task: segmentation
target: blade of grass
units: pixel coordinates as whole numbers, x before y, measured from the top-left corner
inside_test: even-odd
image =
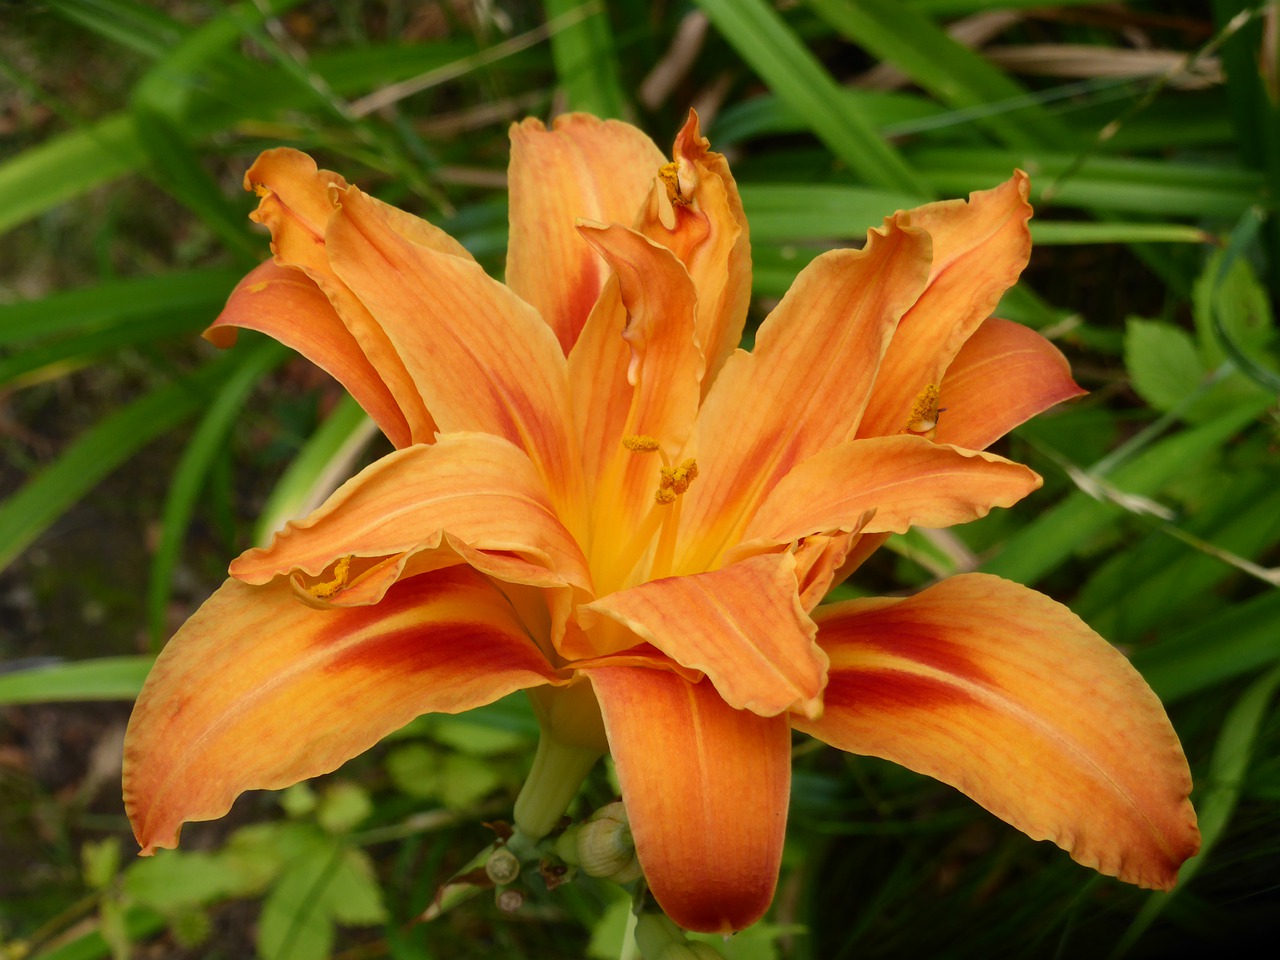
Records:
[[[81,335],[123,326],[145,317],[203,315],[206,319],[224,300],[241,275],[239,271],[212,269],[174,272],[159,276],[109,282],[54,294],[40,299],[0,305],[0,347],[27,347],[45,339],[65,335]],[[175,331],[188,329],[185,325],[175,325]]]
[[[48,0],[46,5],[56,13],[96,34],[152,59],[159,59],[180,42],[187,30],[183,25],[162,13],[130,0]]]
[[[547,19],[561,24],[550,36],[551,51],[559,83],[567,97],[569,109],[588,112],[600,117],[625,119],[629,116],[628,102],[617,74],[612,31],[605,6],[596,0],[542,0]],[[571,12],[579,15],[570,19]]]
[[[1224,720],[1210,762],[1206,789],[1199,795],[1197,804],[1202,843],[1198,856],[1184,865],[1179,874],[1179,885],[1173,891],[1152,893],[1109,956],[1117,960],[1128,952],[1173,898],[1183,891],[1205,863],[1211,850],[1226,831],[1239,798],[1250,765],[1260,728],[1270,712],[1271,702],[1280,684],[1280,666],[1256,679],[1236,702]]]
[[[94,658],[90,660],[60,663],[0,674],[0,705],[81,701],[120,700],[131,701],[135,699],[154,661],[150,655]]]
[[[353,473],[351,468],[355,460],[377,432],[376,426],[350,396],[346,395],[303,447],[273,489],[262,510],[255,528],[255,544],[265,545],[272,534],[290,520],[300,518],[320,504],[339,484]]]
[[[1068,558],[1080,544],[1125,514],[1125,508],[1110,500],[1097,499],[1079,489],[1005,541],[999,553],[982,565],[983,571],[1030,584],[1050,573]],[[1153,497],[1182,471],[1210,456],[1267,407],[1270,402],[1245,405],[1201,426],[1179,433],[1153,444],[1124,463],[1101,475],[1110,487],[1130,496]]]
[[[762,0],[696,0],[719,31],[774,92],[805,118],[808,128],[867,183],[907,193],[932,197],[932,190],[898,152],[884,141],[855,105],[841,95],[841,88],[779,15]]]
[[[807,0],[807,5],[836,30],[883,61],[891,63],[949,107],[962,110],[1006,103],[1027,103],[1027,90],[938,27],[927,15],[896,0]],[[1070,149],[1077,138],[1067,126],[1031,100],[1029,107],[1012,112],[988,112],[975,122],[1008,146]]]
[[[288,349],[272,340],[257,345],[237,357],[237,365],[220,386],[186,446],[173,475],[162,514],[161,533],[150,569],[147,603],[148,620],[153,651],[158,651],[165,638],[166,614],[171,592],[172,572],[188,528],[198,495],[205,484],[211,464],[218,455],[250,392],[265,374],[289,355]]]
[[[230,356],[176,382],[156,389],[104,418],[80,436],[54,462],[36,474],[0,505],[0,570],[5,568],[61,515],[99,481],[151,440],[193,415],[206,404],[211,390],[240,360]]]

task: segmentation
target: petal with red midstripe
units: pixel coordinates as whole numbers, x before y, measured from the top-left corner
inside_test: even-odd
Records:
[[[260,587],[229,579],[170,640],[148,677],[134,710],[125,739],[124,793],[126,808],[144,854],[176,846],[183,822],[224,816],[240,793],[252,789],[277,789],[332,770],[423,712],[457,713],[491,702],[515,690],[559,681],[504,599],[481,575],[461,567],[397,583],[379,605],[318,611],[297,602],[283,579]]]
[[[1143,887],[1171,889],[1180,865],[1200,847],[1195,815],[1188,800],[1192,780],[1179,741],[1158,699],[1125,658],[1065,607],[1023,586],[985,574],[955,576],[906,600],[855,600],[816,612],[820,643],[832,659],[822,719],[794,718],[795,727],[846,751],[885,758],[954,786],[1034,839],[1051,839],[1082,864]]]

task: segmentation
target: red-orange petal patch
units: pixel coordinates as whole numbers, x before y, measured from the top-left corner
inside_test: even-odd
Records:
[[[756,556],[712,572],[655,580],[605,596],[579,609],[579,621],[588,629],[602,616],[621,624],[685,667],[703,671],[729,705],[768,717],[792,709],[814,717],[821,712],[821,694],[826,674],[826,658],[813,640],[814,626],[799,601],[794,557],[787,553]]]
[[[266,261],[248,274],[232,292],[223,311],[203,335],[219,348],[233,345],[237,327],[259,331],[292,348],[340,381],[397,448],[410,443],[408,421],[388,388],[319,287],[301,271]]]
[[[501,595],[481,576],[461,567],[397,583],[379,605],[320,611],[296,602],[284,580],[257,587],[229,579],[171,639],[150,673],[133,712],[125,740],[124,793],[126,808],[144,854],[176,846],[183,822],[222,817],[243,790],[276,789],[332,770],[423,712],[458,713],[490,702],[513,691],[558,680]]]
[[[569,353],[608,275],[608,268],[574,230],[577,218],[633,225],[665,157],[647,136],[634,126],[613,120],[601,120],[583,113],[557,117],[551,130],[532,118],[510,127],[512,148],[508,179],[510,192],[510,233],[506,282],[522,298],[535,307],[555,333],[564,353]]]
[[[1042,335],[1020,324],[989,317],[967,341],[945,373],[941,386],[936,441],[978,450],[985,448],[1015,427],[1057,403],[1083,395],[1085,391],[1074,382],[1067,361],[1060,351]]]
[[[695,684],[670,671],[629,666],[597,667],[586,669],[598,698],[638,854],[650,890],[666,914],[683,929],[726,934],[747,927],[761,917],[772,900],[780,866],[789,797],[790,771],[790,735],[785,716],[768,718],[726,706],[708,679]]]
[[[1140,886],[1167,890],[1173,886],[1179,866],[1200,847],[1195,815],[1187,798],[1192,783],[1183,751],[1160,702],[1127,660],[1065,607],[1023,586],[983,574],[955,576],[909,599],[853,601],[817,611],[820,642],[832,659],[821,720],[794,719],[796,727],[846,751],[885,758],[953,785],[1034,839],[1052,839],[1078,862]]]

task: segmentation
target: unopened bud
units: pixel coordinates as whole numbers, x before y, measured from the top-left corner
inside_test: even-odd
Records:
[[[590,876],[607,879],[617,883],[625,883],[638,878],[642,872],[636,855],[634,841],[623,804],[615,802],[599,809],[578,831],[576,841],[578,859],[581,869]]]
[[[515,913],[524,905],[525,895],[521,890],[514,888],[506,888],[497,890],[495,897],[495,903],[500,910],[507,913]]]
[[[516,880],[520,874],[521,866],[519,859],[514,853],[504,847],[499,847],[490,854],[485,864],[485,873],[494,884],[499,886],[509,884]]]

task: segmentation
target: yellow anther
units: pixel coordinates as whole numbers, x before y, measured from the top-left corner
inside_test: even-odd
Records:
[[[652,452],[658,450],[660,445],[658,440],[651,436],[644,434],[638,434],[634,435],[629,435],[623,438],[622,443],[625,448],[632,452]]]
[[[936,428],[938,421],[940,392],[938,386],[934,384],[928,384],[920,392],[914,402],[908,418],[907,424],[903,432],[918,434],[929,434]]]
[[[656,491],[654,499],[656,504],[663,505],[667,505],[673,503],[677,498],[675,493],[670,488],[662,487]]]
[[[658,172],[658,176],[666,187],[669,200],[674,206],[686,206],[692,203],[692,197],[687,195],[683,189],[679,174],[679,161],[673,161],[662,166]]]
[[[321,600],[328,600],[348,585],[350,566],[354,555],[349,555],[339,559],[334,566],[334,575],[332,579],[309,586],[306,591],[314,597]]]
[[[660,468],[660,482],[657,503],[669,503],[674,497],[685,493],[691,483],[697,476],[698,472],[696,462],[692,459],[688,459],[676,467],[668,467]],[[668,499],[661,496],[666,492],[672,496]]]

